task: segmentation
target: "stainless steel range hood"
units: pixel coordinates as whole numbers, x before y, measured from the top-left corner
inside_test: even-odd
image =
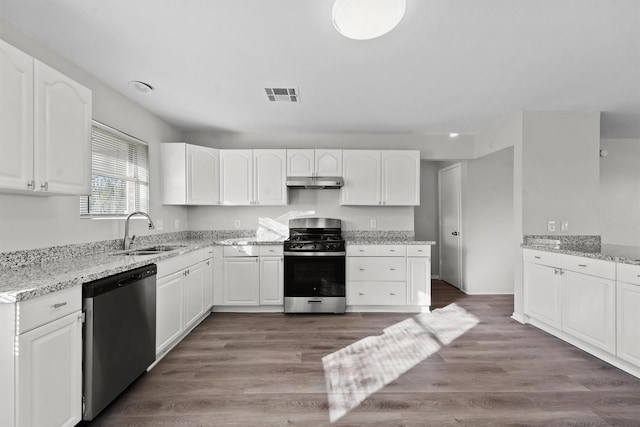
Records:
[[[341,188],[344,184],[343,177],[288,177],[286,181],[287,188],[323,189],[334,189]]]

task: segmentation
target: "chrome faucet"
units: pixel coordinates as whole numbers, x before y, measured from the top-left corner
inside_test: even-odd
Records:
[[[129,221],[132,216],[139,215],[144,216],[148,219],[149,225],[149,229],[154,229],[155,226],[151,218],[147,213],[141,211],[137,211],[128,215],[126,219],[125,225],[125,229],[123,243],[123,249],[128,250],[131,244],[135,238],[135,235],[129,238]]]

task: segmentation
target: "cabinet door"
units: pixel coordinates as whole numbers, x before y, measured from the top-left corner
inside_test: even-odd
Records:
[[[560,270],[554,268],[531,263],[524,263],[524,312],[531,317],[559,329],[561,328],[561,291]]]
[[[342,150],[336,149],[316,149],[314,156],[314,167],[315,175],[320,177],[333,176],[331,177],[342,176]]]
[[[617,356],[635,365],[640,367],[640,309],[640,286],[631,284],[618,282],[617,287]]]
[[[205,274],[204,295],[205,311],[210,310],[213,305],[213,291],[214,269],[214,265],[213,258],[210,258],[205,261]]]
[[[186,147],[187,167],[186,171],[187,175],[187,204],[196,205],[215,205],[219,204],[220,181],[219,160],[219,151],[213,148],[203,147],[187,144]]]
[[[203,315],[205,308],[205,263],[201,262],[189,267],[186,271],[184,283],[184,297],[185,329],[189,328]]]
[[[344,185],[341,191],[341,203],[344,205],[380,205],[381,166],[381,155],[380,151],[374,150],[343,150],[343,171]]]
[[[221,171],[220,194],[221,204],[226,205],[251,205],[253,200],[253,161],[252,150],[220,150],[220,165]]]
[[[225,258],[224,262],[223,281],[223,305],[259,305],[259,266],[258,257],[240,257],[238,258]]]
[[[420,162],[419,151],[405,150],[384,150],[382,153],[382,204],[387,205],[420,205]]]
[[[429,306],[431,303],[431,279],[430,258],[426,257],[409,257],[407,260],[407,305],[418,305]]]
[[[287,149],[287,176],[294,177],[311,177],[314,173],[314,149]]]
[[[91,139],[92,95],[90,90],[41,62],[34,60],[35,124],[35,169],[36,191],[46,191],[53,194],[88,195],[91,193]]]
[[[260,305],[283,305],[283,257],[260,257]]]
[[[82,332],[80,311],[72,314],[18,336],[19,345],[17,381],[17,425],[38,427],[55,426],[75,426],[81,419],[82,385]]]
[[[254,204],[261,205],[287,205],[286,173],[286,150],[253,150],[254,176]]]
[[[183,285],[184,276],[183,271],[179,271],[157,280],[156,305],[156,354],[159,354],[178,337],[184,332]]]
[[[562,330],[586,342],[609,352],[615,355],[616,316],[615,285],[614,281],[569,271],[565,271],[563,275],[562,316]]]
[[[33,58],[1,40],[0,41],[0,139],[2,143],[2,154],[0,158],[0,187],[5,189],[28,190],[34,189],[28,186],[33,178]]]

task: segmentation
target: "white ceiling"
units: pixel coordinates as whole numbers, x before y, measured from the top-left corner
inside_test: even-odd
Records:
[[[0,17],[154,113],[188,132],[331,133],[473,134],[521,110],[555,110],[602,111],[602,137],[640,137],[640,0],[407,0],[406,15],[398,27],[381,38],[365,41],[350,40],[337,33],[331,23],[332,0],[0,0]],[[299,87],[301,104],[269,103],[264,92],[264,87]],[[150,95],[135,93],[126,82],[141,79],[157,89]]]

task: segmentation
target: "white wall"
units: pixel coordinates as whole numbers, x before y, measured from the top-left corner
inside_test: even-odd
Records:
[[[240,228],[244,230],[251,230],[259,228],[260,220],[279,220],[287,226],[290,217],[303,215],[336,218],[342,219],[344,230],[414,230],[414,207],[340,206],[340,189],[324,189],[320,190],[304,189],[289,189],[289,206],[210,206],[190,207],[188,216],[190,228],[194,230],[223,229],[234,229],[236,219],[240,221]],[[375,219],[377,227],[370,229],[370,219]]]
[[[164,141],[178,140],[182,138],[182,133],[106,86],[90,75],[13,28],[7,23],[0,21],[0,38],[53,67],[90,88],[93,93],[93,117],[97,120],[149,143],[150,167],[151,214],[154,219],[163,219],[165,227],[163,231],[174,231],[175,220],[179,221],[179,230],[188,227],[186,207],[166,207],[159,204],[159,142]],[[104,220],[88,220],[79,218],[79,197],[41,197],[0,194],[0,251],[9,251],[117,238],[121,238],[124,232],[124,219]],[[147,230],[145,220],[132,221],[132,232],[138,235],[161,232]]]
[[[463,287],[467,294],[513,294],[514,254],[512,249],[514,221],[513,194],[513,147],[509,147],[480,158],[466,162],[466,172],[463,177],[462,209],[463,213]]]
[[[603,243],[638,246],[640,242],[640,139],[617,139],[615,140],[601,140],[601,149],[607,150],[608,156],[600,158],[600,230]]]
[[[439,210],[438,205],[438,176],[439,162],[421,160],[420,206],[414,207],[414,224],[415,236],[417,240],[422,240],[435,241],[437,244],[431,247],[431,271],[432,275],[439,275],[439,223],[438,214]]]
[[[522,154],[523,234],[529,235],[554,234],[547,231],[547,220],[555,220],[557,225],[555,234],[561,234],[559,225],[562,220],[569,220],[569,231],[564,234],[583,235],[599,235],[599,177],[600,121],[598,112],[525,112],[523,124],[523,150]]]
[[[420,150],[421,159],[439,160],[452,159],[469,159],[474,157],[474,135],[461,135],[455,138],[451,138],[447,135],[388,134],[264,134],[194,133],[186,133],[185,142],[222,149],[229,148],[331,148],[358,149],[411,149]]]

